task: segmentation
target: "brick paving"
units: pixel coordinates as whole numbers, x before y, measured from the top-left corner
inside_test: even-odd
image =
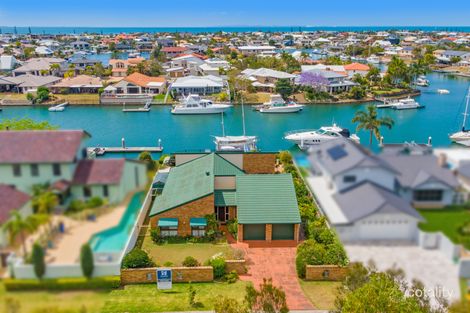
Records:
[[[253,248],[243,243],[236,243],[234,246],[245,251],[248,268],[248,274],[240,276],[240,280],[251,281],[256,288],[261,284],[264,278],[272,278],[274,286],[282,287],[286,294],[287,298],[287,303],[290,310],[311,310],[314,308],[306,297],[303,292],[298,281],[295,266],[295,261],[296,247]]]

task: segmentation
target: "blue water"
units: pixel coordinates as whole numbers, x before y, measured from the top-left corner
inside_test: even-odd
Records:
[[[126,243],[142,204],[144,197],[144,192],[137,192],[132,198],[118,225],[103,231],[95,234],[90,241],[94,252],[114,252],[121,251]]]
[[[122,137],[125,137],[127,146],[156,146],[158,139],[162,140],[165,153],[188,150],[214,149],[212,135],[222,135],[221,120],[220,115],[190,116],[177,116],[170,114],[170,106],[153,106],[149,113],[122,113],[121,107],[79,106],[69,106],[63,113],[48,112],[47,108],[15,107],[6,107],[0,114],[0,119],[28,117],[38,121],[46,120],[63,129],[85,129],[93,136],[89,141],[89,146],[120,146]],[[390,109],[379,109],[379,115],[392,117],[396,122],[392,130],[382,129],[385,142],[402,142],[406,141],[427,142],[428,136],[432,137],[434,146],[450,146],[448,134],[457,131],[461,126],[463,117],[464,99],[470,82],[468,78],[455,77],[437,73],[428,74],[431,85],[423,90],[423,94],[415,99],[427,107],[423,109],[398,111]],[[349,128],[354,131],[355,126],[350,122],[356,111],[364,108],[365,104],[343,105],[307,105],[301,113],[291,114],[270,115],[253,111],[249,106],[245,106],[247,134],[259,135],[259,148],[264,151],[275,151],[293,148],[292,144],[283,139],[283,135],[286,131],[309,128],[316,128],[336,122],[340,126]],[[242,131],[241,106],[236,106],[224,115],[225,127],[227,135],[240,135]],[[363,144],[368,144],[368,133],[361,131],[359,135]],[[448,89],[451,93],[447,95],[436,94],[439,88]]]
[[[399,30],[404,30],[443,31],[470,32],[470,26],[300,26],[242,26],[238,27],[230,26],[206,27],[31,27],[31,34],[51,34],[55,35],[62,34],[80,34],[85,33],[108,34],[131,33],[143,32],[148,33],[173,32],[202,33],[212,33],[221,31],[228,32],[252,32],[256,31],[273,32],[313,31],[336,31],[341,32],[348,31],[359,32],[376,31]],[[4,33],[14,33],[15,28],[11,26],[0,26],[0,30]],[[16,27],[17,34],[29,34],[29,28],[27,27]]]

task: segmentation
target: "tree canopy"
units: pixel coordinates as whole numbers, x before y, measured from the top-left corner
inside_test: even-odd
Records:
[[[0,121],[0,130],[54,130],[59,128],[53,125],[46,121],[38,122],[33,120],[29,118],[20,118],[22,119],[15,118],[7,119]]]

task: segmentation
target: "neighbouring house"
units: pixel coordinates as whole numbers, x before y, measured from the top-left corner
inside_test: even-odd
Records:
[[[187,70],[188,72],[192,72],[192,74],[196,74],[197,67],[200,65],[204,64],[204,62],[201,56],[194,54],[184,54],[178,56],[174,58],[169,62],[170,64],[170,68],[183,68]]]
[[[0,92],[9,92],[13,91],[16,85],[17,84],[9,79],[12,77],[0,76]]]
[[[276,47],[272,46],[254,45],[251,45],[247,46],[240,46],[236,48],[245,56],[254,55],[273,55],[277,52],[275,52]]]
[[[364,76],[369,72],[370,68],[367,64],[357,63],[349,63],[351,64],[344,65],[344,70],[348,73],[348,77],[350,77],[350,78],[357,74]]]
[[[112,68],[112,77],[123,77],[127,76],[128,68],[136,66],[140,63],[144,61],[145,61],[145,59],[141,57],[136,57],[138,58],[130,58],[126,60],[118,59],[110,59],[109,64]]]
[[[89,43],[85,41],[79,40],[80,41],[75,41],[70,43],[69,45],[75,50],[81,51],[85,50],[89,50],[90,49],[90,45]]]
[[[379,155],[375,155],[361,146],[347,139],[339,138],[319,145],[313,148],[309,157],[312,175],[307,180],[323,212],[342,240],[351,242],[384,240],[416,242],[418,232],[417,223],[422,219],[414,207],[442,207],[453,203],[458,183],[452,172],[439,164],[438,159],[430,153],[409,153],[409,147],[386,149]]]
[[[178,56],[178,55],[191,53],[191,52],[187,47],[177,46],[170,46],[166,47],[163,47],[160,51],[165,55],[167,59],[171,59]]]
[[[88,75],[77,75],[79,76],[65,78],[53,85],[50,88],[53,93],[71,93],[75,94],[82,93],[98,93],[99,89],[103,87],[103,83],[102,78]]]
[[[272,153],[223,153],[193,154],[189,153],[175,155],[176,166],[171,169],[164,183],[162,193],[156,197],[150,213],[150,223],[152,228],[158,228],[161,236],[204,236],[207,228],[206,216],[214,214],[220,225],[237,218],[238,224],[238,241],[257,241],[274,242],[285,241],[296,244],[299,239],[300,216],[292,176],[288,174],[274,174],[275,160],[276,156]]]
[[[31,197],[26,193],[16,189],[11,186],[6,184],[0,183],[0,252],[0,268],[5,267],[6,265],[6,257],[9,252],[4,250],[9,243],[8,234],[1,230],[2,225],[9,220],[12,211],[17,210],[23,217],[27,217],[33,213],[31,203]]]
[[[53,130],[51,131],[6,131],[0,132],[0,184],[8,184],[23,192],[30,194],[34,185],[41,184],[48,184],[51,190],[58,195],[60,206],[67,206],[71,199],[85,199],[95,196],[106,198],[111,202],[116,203],[122,201],[128,192],[144,187],[146,183],[146,167],[144,163],[130,160],[118,159],[87,160],[86,141],[91,135],[81,130]]]
[[[327,80],[328,84],[324,86],[325,90],[331,94],[341,92],[346,92],[350,90],[353,86],[357,86],[358,84],[350,80],[347,72],[340,72],[333,70],[311,69],[311,68],[316,66],[302,66],[302,72],[310,72],[317,75],[321,76]],[[341,66],[343,69],[345,68]]]
[[[13,70],[12,73],[13,76],[18,76],[26,74],[37,75],[35,76],[46,75],[52,74],[51,65],[55,64],[59,64],[61,66],[65,64],[65,60],[60,58],[33,58],[26,61],[19,67]]]
[[[242,77],[246,78],[252,82],[252,86],[256,88],[257,90],[262,91],[273,92],[276,84],[279,79],[287,79],[293,83],[296,75],[291,74],[284,72],[270,69],[266,68],[261,68],[257,69],[246,69],[241,72]]]
[[[39,87],[49,87],[53,86],[56,82],[60,81],[62,78],[54,76],[46,75],[48,76],[40,76],[29,74],[25,74],[17,76],[3,78],[13,84],[13,88],[12,90],[19,93],[23,93],[36,92]]]
[[[19,64],[15,57],[14,56],[6,55],[1,55],[0,58],[0,71],[11,71]]]
[[[136,72],[127,76],[113,86],[118,94],[159,94],[163,93],[166,87],[166,79],[161,76],[157,77],[153,77],[149,76]]]
[[[172,84],[170,89],[179,95],[184,94],[184,95],[191,94],[195,94],[204,95],[209,94],[220,93],[225,86],[225,82],[223,78],[215,76],[210,75],[206,76],[194,76],[178,77]]]
[[[49,56],[53,55],[54,51],[50,48],[45,46],[39,46],[35,48],[35,53],[40,56]]]
[[[458,58],[462,61],[470,61],[470,52],[466,51],[448,50],[437,50],[433,52],[434,56],[436,56],[437,60],[442,63],[450,63],[453,58]]]
[[[70,69],[71,64],[73,67],[73,69],[77,75],[82,71],[86,70],[88,66],[89,67],[93,67],[98,64],[102,64],[100,60],[90,59],[87,58],[83,56],[84,57],[77,58],[70,61],[68,65],[63,67],[63,71]]]

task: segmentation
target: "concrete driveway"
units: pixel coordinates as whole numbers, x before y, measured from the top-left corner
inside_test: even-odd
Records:
[[[362,262],[366,265],[371,259],[379,270],[385,270],[395,266],[404,270],[406,277],[409,282],[415,278],[421,281],[425,286],[427,292],[431,295],[436,291],[442,291],[445,298],[451,301],[460,299],[460,292],[458,270],[458,265],[454,263],[437,250],[425,250],[417,246],[411,245],[401,245],[395,246],[375,245],[345,245],[346,250],[352,262]]]

